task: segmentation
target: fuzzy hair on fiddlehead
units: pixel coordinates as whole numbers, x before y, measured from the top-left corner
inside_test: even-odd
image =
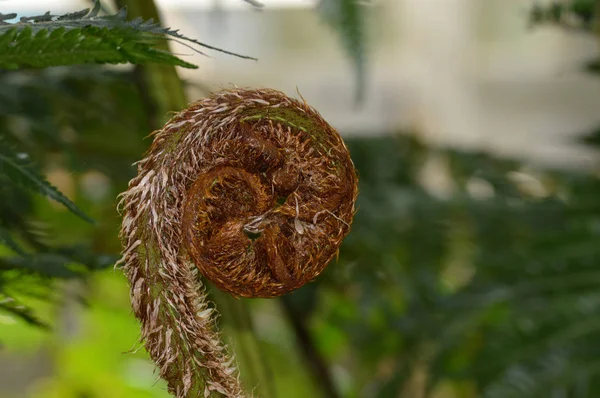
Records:
[[[155,362],[171,393],[178,397],[245,396],[234,360],[221,340],[215,327],[215,311],[208,303],[199,273],[219,288],[237,297],[277,297],[296,289],[317,277],[336,254],[342,241],[349,232],[354,213],[357,193],[357,176],[346,146],[336,130],[305,102],[290,98],[277,90],[236,88],[215,93],[181,111],[154,134],[154,140],[145,157],[137,164],[138,173],[122,196],[123,220],[121,234],[123,245],[123,268],[131,287],[132,308],[140,323],[146,348]]]

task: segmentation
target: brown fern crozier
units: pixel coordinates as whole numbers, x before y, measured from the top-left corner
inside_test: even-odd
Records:
[[[218,396],[237,397],[243,394],[235,366],[215,331],[213,310],[206,305],[206,294],[197,275],[197,270],[219,288],[236,296],[249,297],[276,297],[291,291],[314,279],[336,254],[341,243],[350,230],[357,191],[357,177],[346,147],[337,132],[310,106],[274,90],[233,89],[220,92],[195,103],[172,118],[155,136],[154,141],[145,158],[138,163],[138,173],[123,196],[124,215],[121,235],[124,247],[124,270],[130,282],[133,310],[142,323],[142,334],[149,352],[176,397]]]

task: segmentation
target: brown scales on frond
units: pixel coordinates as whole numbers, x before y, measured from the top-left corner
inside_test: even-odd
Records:
[[[314,109],[275,90],[234,89],[217,93],[192,105],[178,114],[159,130],[147,155],[138,165],[138,175],[123,195],[124,211],[122,234],[125,270],[132,287],[132,304],[137,317],[141,320],[146,347],[169,383],[170,391],[179,397],[218,395],[235,397],[243,395],[235,368],[214,329],[214,321],[190,258],[203,275],[221,289],[242,297],[275,297],[291,291],[314,279],[336,254],[343,239],[349,233],[357,192],[357,177],[347,150],[340,136]]]

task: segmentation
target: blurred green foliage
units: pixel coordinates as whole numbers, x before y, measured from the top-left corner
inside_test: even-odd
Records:
[[[393,396],[421,370],[427,374],[423,387],[428,391],[448,379],[459,385],[471,384],[478,394],[453,396],[513,397],[594,397],[600,392],[597,362],[600,334],[600,272],[597,267],[600,260],[600,207],[597,200],[600,194],[600,181],[596,173],[551,171],[531,173],[515,162],[497,160],[485,154],[450,151],[434,151],[447,165],[453,191],[442,199],[422,189],[418,179],[419,165],[433,155],[409,138],[390,143],[387,139],[349,144],[361,177],[362,186],[356,223],[341,252],[342,267],[331,267],[326,283],[337,289],[337,303],[323,316],[345,332],[357,363],[357,379],[377,391],[376,396]]]

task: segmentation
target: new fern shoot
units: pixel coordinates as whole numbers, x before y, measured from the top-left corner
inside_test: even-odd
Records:
[[[124,248],[123,267],[131,286],[131,298],[134,312],[140,321],[146,347],[173,394],[180,398],[217,396],[234,397],[247,396],[240,384],[235,362],[215,331],[215,311],[209,307],[198,271],[219,288],[236,296],[249,297],[277,297],[298,288],[317,277],[336,254],[343,239],[349,232],[354,213],[357,193],[357,176],[346,146],[337,132],[313,108],[278,91],[267,89],[233,89],[217,93],[193,104],[176,115],[161,129],[154,134],[154,141],[145,158],[138,163],[138,175],[130,183],[122,198],[123,208],[122,239]]]

